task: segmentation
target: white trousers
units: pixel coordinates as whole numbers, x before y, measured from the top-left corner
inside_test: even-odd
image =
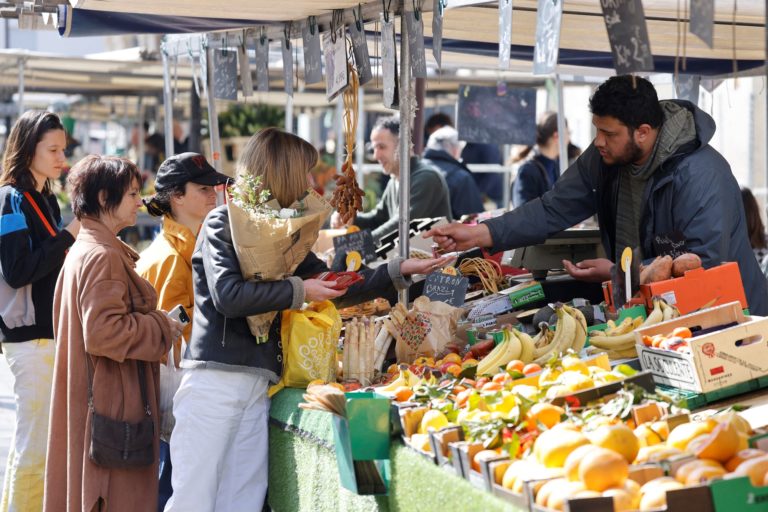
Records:
[[[49,421],[49,415],[55,354],[55,343],[49,339],[39,339],[29,341],[3,344],[3,351],[14,379],[13,389],[16,403],[16,420],[14,434],[9,451],[0,509],[4,512],[33,512],[42,510]]]
[[[171,457],[173,464],[172,482],[173,494],[165,508],[165,512],[212,511],[222,512],[261,511],[267,490],[268,476],[268,380],[254,374],[207,369],[186,370],[174,399],[174,414],[176,422],[170,441]]]

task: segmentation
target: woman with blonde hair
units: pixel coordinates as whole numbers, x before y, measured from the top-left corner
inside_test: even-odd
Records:
[[[174,491],[165,511],[210,510],[261,510],[267,490],[268,422],[268,386],[278,382],[282,369],[282,353],[280,341],[280,314],[272,323],[267,341],[259,344],[248,328],[246,317],[267,312],[301,308],[305,302],[345,298],[351,303],[367,298],[372,293],[384,293],[409,286],[408,275],[427,271],[446,260],[394,260],[374,270],[363,271],[366,280],[345,290],[334,290],[335,282],[325,282],[311,277],[329,269],[310,251],[291,277],[276,281],[247,281],[242,277],[231,234],[227,206],[219,206],[206,217],[192,261],[195,286],[195,314],[192,335],[182,364],[187,370],[174,400],[175,427],[171,441],[171,457],[174,462],[172,481]],[[282,207],[288,207],[306,194],[310,186],[309,172],[319,158],[316,149],[300,137],[269,127],[250,138],[238,162],[237,173],[262,177],[262,185]]]

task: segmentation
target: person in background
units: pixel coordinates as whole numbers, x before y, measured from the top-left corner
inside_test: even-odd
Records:
[[[182,332],[182,325],[157,308],[157,295],[151,284],[137,274],[134,269],[138,254],[115,236],[121,229],[134,224],[141,202],[139,169],[128,159],[90,155],[77,163],[68,175],[73,213],[83,224],[60,273],[56,287],[53,310],[56,352],[46,470],[44,509],[49,512],[69,511],[148,511],[157,507],[158,443],[158,363]],[[153,420],[155,462],[145,467],[116,469],[96,464],[90,456],[92,411],[119,422],[136,423],[147,417]]]
[[[321,195],[325,195],[325,189],[327,185],[333,181],[336,174],[336,168],[332,165],[326,162],[321,157],[315,166],[310,171],[313,189]]]
[[[761,218],[760,209],[756,200],[750,189],[746,187],[741,187],[741,196],[746,217],[746,223],[749,241],[758,262],[762,265],[768,254],[768,243],[765,228]]]
[[[465,166],[471,164],[496,164],[501,165],[504,161],[497,145],[467,142],[464,146],[459,159]],[[472,176],[480,193],[495,203],[496,207],[503,207],[503,188],[504,179],[502,173],[483,173],[475,172]],[[429,117],[425,124],[425,130],[427,138],[437,129],[447,126],[454,127],[452,118],[445,113],[439,112]]]
[[[458,133],[453,127],[445,126],[433,132],[429,137],[424,155],[425,162],[433,165],[443,173],[449,190],[452,214],[455,219],[459,219],[462,215],[480,212],[484,211],[481,195],[469,170],[458,159],[461,152],[461,144],[458,138]]]
[[[560,140],[557,128],[557,112],[545,112],[539,117],[536,128],[535,146],[527,146],[515,156],[512,163],[521,162],[513,187],[512,194],[514,208],[518,207],[536,198],[540,197],[554,186],[555,181],[560,177],[559,161],[560,147],[559,149]],[[567,132],[565,141],[569,141]]]
[[[378,240],[382,236],[397,229],[399,213],[399,184],[400,164],[398,152],[400,121],[397,117],[387,117],[378,119],[371,132],[371,143],[374,153],[374,157],[381,165],[385,173],[394,178],[389,181],[380,200],[370,212],[358,213],[353,223],[362,229],[371,229],[374,240]],[[444,217],[451,219],[451,211],[449,191],[442,173],[418,157],[410,156],[410,219]],[[334,212],[331,219],[331,228],[340,228],[343,224],[338,212]]]
[[[42,510],[50,403],[55,350],[53,323],[53,300],[56,281],[67,251],[74,242],[81,225],[76,219],[61,230],[61,213],[52,189],[53,182],[58,179],[66,163],[64,152],[67,144],[65,129],[56,114],[42,111],[27,111],[12,126],[7,142],[0,179],[0,272],[7,286],[14,291],[31,286],[31,293],[20,302],[16,299],[0,305],[3,312],[0,325],[4,339],[3,350],[14,379],[13,388],[16,410],[14,433],[9,449],[0,511],[37,511]]]
[[[334,290],[335,281],[322,281],[313,277],[329,269],[310,251],[291,276],[275,281],[246,280],[242,275],[232,238],[228,209],[225,205],[214,209],[205,219],[192,260],[196,311],[191,339],[181,366],[187,368],[173,402],[176,423],[171,441],[171,453],[175,466],[172,479],[174,491],[165,511],[261,511],[267,490],[268,432],[268,385],[277,383],[282,370],[282,352],[280,340],[281,315],[275,317],[266,340],[259,343],[249,329],[246,317],[267,312],[301,308],[305,302],[346,299],[353,303],[409,286],[409,275],[421,274],[448,262],[449,258],[419,260],[395,258],[374,270],[362,270],[365,280],[345,290]],[[288,206],[304,196],[310,186],[309,171],[317,162],[318,154],[311,144],[292,134],[268,127],[254,135],[245,146],[237,165],[237,176],[247,173],[261,178],[264,187],[281,206]]]
[[[643,261],[660,255],[652,242],[658,235],[685,241],[687,251],[699,255],[704,267],[709,268],[731,261],[737,261],[750,311],[759,316],[768,315],[768,284],[756,261],[749,241],[746,219],[739,195],[739,187],[727,162],[709,143],[717,129],[713,118],[690,102],[682,100],[659,100],[654,86],[647,79],[630,75],[612,76],[596,89],[589,102],[596,134],[592,143],[546,194],[510,212],[475,226],[453,224],[432,229],[425,237],[432,236],[445,252],[475,247],[492,247],[492,252],[538,244],[555,234],[597,214],[606,257],[574,263],[563,259],[564,269],[575,279],[598,282],[610,279],[613,267],[626,247],[639,248]]]
[[[163,218],[162,230],[149,247],[142,252],[136,268],[137,273],[151,284],[158,294],[158,310],[170,311],[178,305],[182,305],[190,318],[193,318],[194,298],[191,260],[197,235],[204,218],[216,205],[215,186],[227,183],[228,177],[217,172],[201,154],[187,152],[172,157],[164,161],[159,168],[155,183],[155,195],[144,202],[149,215]],[[160,482],[158,508],[161,512],[172,492],[171,481],[172,467],[169,444],[170,433],[161,427],[160,456]],[[183,353],[181,337],[173,345],[173,359],[177,369]],[[184,329],[184,339],[189,341],[192,327],[191,321]],[[160,387],[171,385],[161,378]],[[163,425],[172,425],[172,421],[168,422],[163,418]],[[165,357],[160,364],[170,364]],[[164,415],[172,411],[163,411]]]

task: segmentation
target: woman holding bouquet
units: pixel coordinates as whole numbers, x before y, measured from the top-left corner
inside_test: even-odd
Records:
[[[171,441],[171,458],[175,461],[172,482],[174,493],[165,511],[208,510],[261,510],[267,489],[268,427],[268,386],[278,382],[282,367],[282,351],[280,341],[280,315],[276,315],[266,341],[259,343],[249,329],[246,317],[269,312],[301,308],[305,302],[329,300],[351,304],[409,286],[409,275],[427,272],[449,259],[409,260],[395,259],[375,270],[363,270],[364,281],[345,290],[334,290],[335,282],[322,281],[311,277],[329,269],[310,251],[291,276],[279,281],[248,281],[243,278],[233,243],[227,206],[221,206],[213,210],[205,220],[192,258],[196,311],[191,339],[182,366],[188,368],[174,400],[175,429]],[[286,208],[305,195],[310,185],[309,171],[316,163],[318,155],[314,147],[300,137],[269,127],[254,135],[245,147],[237,166],[237,176],[249,175],[260,178],[262,189],[268,190],[281,207]]]

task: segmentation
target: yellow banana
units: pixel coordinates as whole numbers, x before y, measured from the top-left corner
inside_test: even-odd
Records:
[[[408,369],[406,365],[400,365],[400,369],[398,377],[388,384],[378,389],[379,392],[394,392],[399,386],[412,386],[418,384],[419,378],[412,373]],[[412,380],[415,379],[415,382]]]
[[[630,332],[619,336],[590,336],[590,343],[591,345],[604,350],[625,350],[635,346],[636,341],[634,332]]]
[[[654,307],[652,311],[645,320],[642,325],[644,327],[657,324],[663,321],[664,317],[662,310],[660,305],[662,301],[658,300],[654,300]]]
[[[521,343],[521,354],[519,358],[522,361],[527,364],[532,362],[534,357],[535,345],[533,340],[527,333],[515,330],[513,330],[512,335],[517,337]]]
[[[564,305],[563,308],[565,312],[575,318],[577,326],[574,338],[571,347],[577,354],[583,349],[587,338],[587,322],[585,316],[579,309]]]
[[[613,328],[606,329],[606,334],[610,336],[616,336],[625,334],[632,331],[633,327],[633,319],[630,317],[628,317],[623,319],[621,323],[617,325],[615,323]]]
[[[609,350],[605,352],[611,360],[618,359],[629,358],[633,358],[637,357],[637,352],[634,346],[628,349],[620,350]]]
[[[498,345],[484,358],[477,364],[477,375],[490,374],[495,374],[501,366],[505,366],[510,361],[514,359],[519,359],[522,351],[522,345],[520,339],[516,336],[510,336],[510,339],[504,341]]]
[[[574,317],[566,313],[562,306],[560,306],[555,308],[558,320],[557,321],[553,343],[557,343],[555,350],[558,355],[567,351],[572,345],[576,336],[577,322]]]

